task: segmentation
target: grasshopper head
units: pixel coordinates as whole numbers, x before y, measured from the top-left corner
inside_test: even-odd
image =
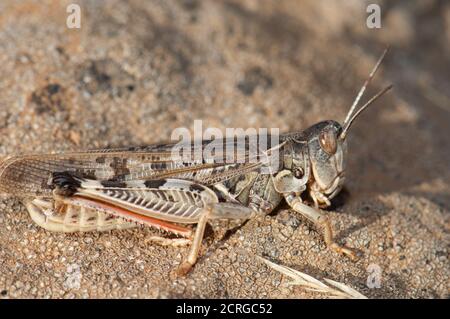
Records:
[[[312,177],[312,187],[317,191],[328,197],[326,198],[333,198],[339,191],[342,187],[345,177],[345,161],[347,149],[346,139],[340,138],[343,128],[338,122],[329,120],[317,123],[308,129],[308,148],[311,165]]]

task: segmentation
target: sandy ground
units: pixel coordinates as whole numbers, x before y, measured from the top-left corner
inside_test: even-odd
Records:
[[[302,129],[322,119],[342,120],[357,91],[387,43],[393,47],[369,91],[371,95],[388,83],[395,84],[395,90],[383,98],[353,126],[350,137],[346,190],[337,198],[329,211],[338,241],[356,248],[362,257],[355,263],[327,250],[319,233],[301,218],[282,208],[262,221],[250,221],[225,233],[216,225],[209,230],[199,262],[187,278],[171,278],[170,273],[186,255],[187,249],[165,248],[148,243],[146,229],[68,235],[50,233],[33,224],[23,205],[12,196],[0,196],[0,298],[207,297],[305,298],[324,297],[286,284],[289,280],[260,262],[255,256],[262,256],[277,263],[305,272],[320,279],[325,277],[345,283],[371,298],[444,298],[449,296],[450,127],[450,3],[446,1],[382,1],[382,29],[366,28],[366,4],[362,1],[80,1],[82,10],[82,29],[70,31],[65,25],[67,1],[0,1],[0,155],[4,156],[16,153],[83,149],[147,144],[169,139],[172,130],[178,127],[192,128],[194,119],[202,119],[205,127],[276,127],[285,132]],[[371,289],[365,284],[372,268],[378,266],[381,272],[381,287]]]

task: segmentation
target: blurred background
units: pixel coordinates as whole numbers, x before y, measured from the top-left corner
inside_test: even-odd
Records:
[[[450,2],[442,0],[405,1],[280,1],[276,0],[216,1],[179,0],[159,1],[50,1],[0,1],[0,63],[3,75],[0,80],[0,157],[18,153],[72,150],[139,145],[168,140],[176,127],[193,128],[194,119],[202,119],[204,127],[279,128],[283,132],[301,130],[321,120],[330,119],[342,121],[360,87],[385,47],[392,47],[365,96],[365,100],[387,84],[394,83],[394,90],[379,100],[357,120],[350,133],[346,190],[336,200],[331,212],[339,239],[364,251],[364,258],[355,265],[326,252],[318,234],[302,226],[285,226],[276,214],[264,226],[250,222],[227,240],[211,236],[217,247],[209,251],[211,256],[202,260],[189,280],[169,280],[168,271],[185,251],[148,247],[143,230],[69,236],[49,233],[34,226],[18,200],[4,196],[0,204],[0,290],[3,297],[110,297],[117,296],[146,297],[177,296],[200,297],[315,297],[299,289],[286,288],[282,277],[251,258],[235,253],[243,249],[309,273],[346,282],[370,297],[448,297],[449,277],[448,255],[450,195]],[[367,265],[378,263],[384,272],[382,289],[369,289],[366,285]],[[68,289],[64,284],[67,274],[67,263],[77,263],[83,275],[79,289]],[[77,3],[81,9],[81,28],[67,28],[67,5]],[[367,28],[367,5],[377,3],[381,9],[381,28]],[[293,231],[286,239],[273,235],[287,227]]]

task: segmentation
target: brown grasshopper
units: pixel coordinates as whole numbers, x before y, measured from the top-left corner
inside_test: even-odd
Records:
[[[190,252],[180,268],[181,273],[187,273],[196,262],[207,222],[212,219],[248,219],[271,213],[284,200],[296,212],[304,216],[324,230],[324,240],[329,248],[355,260],[356,256],[350,248],[340,246],[334,241],[330,222],[320,209],[330,206],[330,200],[341,190],[345,177],[346,137],[352,122],[374,101],[392,87],[386,87],[354,113],[359,101],[385,55],[386,50],[380,58],[356,97],[342,125],[332,120],[320,122],[303,131],[284,134],[277,136],[279,144],[270,150],[255,155],[248,151],[251,146],[249,140],[234,153],[234,161],[224,161],[223,154],[203,155],[199,158],[173,158],[174,143],[119,149],[95,150],[91,151],[17,156],[8,158],[0,163],[0,190],[21,197],[31,217],[37,224],[50,231],[67,232],[103,231],[133,227],[138,223],[173,233],[177,238],[152,236],[152,240],[164,245],[184,246],[191,243]],[[278,156],[278,164],[267,173],[262,173],[262,168],[270,164],[274,154]],[[202,141],[202,150],[211,141]],[[197,224],[195,231],[186,224]],[[214,141],[225,144],[231,141]]]

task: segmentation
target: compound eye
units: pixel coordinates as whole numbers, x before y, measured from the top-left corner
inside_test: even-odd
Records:
[[[320,133],[319,138],[319,142],[321,147],[327,154],[332,155],[336,153],[337,149],[337,139],[336,134],[334,130],[326,129]]]

